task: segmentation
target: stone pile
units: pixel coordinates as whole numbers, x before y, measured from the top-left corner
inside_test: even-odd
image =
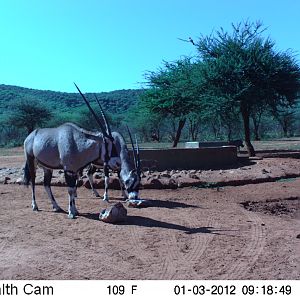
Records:
[[[205,187],[211,187],[231,185],[241,185],[251,183],[256,183],[274,181],[280,179],[296,177],[300,177],[300,160],[288,158],[265,158],[261,160],[249,161],[248,165],[235,166],[227,169],[211,170],[167,170],[162,172],[154,171],[146,171],[142,174],[141,183],[141,189],[173,189],[190,186]],[[5,184],[23,184],[23,172],[22,168],[13,167],[15,168],[0,168],[0,183]],[[65,186],[65,181],[63,171],[59,170],[55,170],[53,174],[52,186]],[[94,175],[94,180],[95,188],[100,189],[104,189],[104,175],[101,170]],[[110,173],[110,189],[120,189],[120,184],[116,173]],[[91,189],[86,173],[79,179],[79,186],[83,185],[86,188]],[[39,185],[43,184],[43,172],[39,168],[37,172],[36,184]]]

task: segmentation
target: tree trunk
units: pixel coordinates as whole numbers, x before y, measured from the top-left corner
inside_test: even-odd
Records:
[[[186,120],[186,118],[182,119],[180,119],[178,125],[178,126],[175,137],[173,143],[172,147],[177,147],[177,145],[179,141],[183,127],[184,127]]]
[[[283,136],[284,138],[288,138],[288,124],[286,123],[289,123],[284,120],[283,123],[283,127],[282,125],[283,131]]]
[[[192,121],[191,119],[189,122],[190,127],[189,125],[189,132],[190,138],[192,141],[196,141],[197,139],[198,132],[197,123]]]
[[[231,141],[232,139],[232,129],[230,125],[228,123],[227,129],[228,127],[227,136],[228,141]]]
[[[253,145],[251,144],[250,137],[250,116],[249,109],[246,108],[241,106],[241,110],[244,126],[245,143],[246,145],[249,156],[255,156],[255,151]]]
[[[254,117],[252,116],[253,125],[254,133],[254,137],[256,141],[259,141],[260,140],[259,133],[259,125],[260,125],[258,120]]]
[[[213,123],[211,123],[211,125],[213,132],[215,140],[219,139],[218,138],[218,135],[219,131],[217,127],[218,126]]]

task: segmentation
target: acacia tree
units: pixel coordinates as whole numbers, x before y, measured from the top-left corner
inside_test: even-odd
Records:
[[[27,99],[23,99],[14,102],[11,109],[11,113],[8,119],[8,124],[18,128],[25,128],[28,134],[32,132],[36,127],[41,126],[47,122],[51,119],[52,115],[50,108],[38,101],[30,98],[25,98]]]
[[[198,93],[194,92],[197,87],[194,81],[195,77],[194,76],[194,65],[188,57],[171,63],[165,62],[163,68],[160,68],[158,72],[149,72],[146,76],[149,87],[141,98],[141,100],[148,109],[154,113],[159,113],[166,117],[172,117],[173,120],[177,120],[177,128],[173,137],[173,147],[176,147],[180,138],[182,130],[186,122],[188,114],[197,108],[199,104]]]
[[[274,48],[275,43],[268,38],[263,38],[262,34],[265,30],[260,22],[253,23],[247,22],[236,25],[232,25],[234,31],[230,34],[222,29],[209,36],[203,36],[195,44],[200,55],[200,59],[204,66],[202,75],[206,83],[207,90],[214,101],[218,101],[225,98],[229,108],[234,107],[238,109],[243,119],[245,142],[250,156],[254,156],[255,152],[250,140],[250,116],[258,107],[265,106],[273,107],[284,106],[291,106],[297,98],[297,94],[300,87],[300,70],[292,53],[288,52],[277,52]]]

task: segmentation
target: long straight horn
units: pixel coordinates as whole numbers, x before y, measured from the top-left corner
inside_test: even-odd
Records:
[[[129,131],[129,127],[126,125],[130,139],[130,140],[132,147],[133,154],[134,160],[134,164],[137,171],[138,169],[137,160],[137,156],[136,154],[134,145],[130,130]]]
[[[112,136],[111,129],[109,125],[108,121],[104,112],[100,103],[100,102],[97,97],[95,93],[94,95],[95,97],[100,109],[102,117],[104,121],[107,133],[111,138]]]
[[[138,175],[141,175],[141,166],[140,157],[139,148],[136,135],[135,134],[136,147],[137,163],[137,167],[136,167]]]
[[[106,138],[107,136],[108,138],[108,135],[102,123],[101,122],[101,121],[96,114],[90,105],[90,104],[83,94],[80,90],[78,86],[77,86],[75,82],[74,84],[76,87],[78,91],[84,100],[90,111],[93,115],[99,126],[100,126],[101,130]]]

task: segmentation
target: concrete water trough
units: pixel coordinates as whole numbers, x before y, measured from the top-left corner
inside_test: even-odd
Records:
[[[194,169],[211,169],[222,168],[237,163],[237,148],[234,146],[211,146],[213,147],[189,148],[179,148],[157,149],[140,149],[140,155],[142,168],[161,171],[171,169],[183,169],[187,170]]]

